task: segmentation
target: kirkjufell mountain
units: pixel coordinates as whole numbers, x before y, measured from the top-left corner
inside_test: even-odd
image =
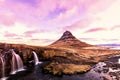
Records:
[[[65,31],[61,37],[61,38],[56,41],[50,45],[48,46],[55,47],[61,47],[74,48],[72,47],[76,48],[89,47],[94,45],[92,45],[88,44],[79,40],[74,36],[72,34],[70,31]]]

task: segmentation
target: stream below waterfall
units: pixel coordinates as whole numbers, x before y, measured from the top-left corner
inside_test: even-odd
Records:
[[[6,80],[120,80],[120,64],[116,63],[118,62],[115,63],[114,59],[116,59],[115,57],[113,58],[112,58],[109,60],[104,62],[100,62],[94,66],[93,67],[89,72],[82,74],[70,75],[54,76],[50,74],[47,74],[43,73],[41,69],[41,65],[44,64],[44,63],[36,65],[33,70],[28,70],[21,72],[18,73],[14,75],[12,75]],[[118,58],[120,58],[120,57],[116,57]]]
[[[94,66],[93,66],[91,70],[86,73],[82,74],[69,75],[55,76],[47,73],[43,73],[43,72],[41,67],[47,62],[41,62],[43,63],[39,62],[39,61],[37,57],[37,54],[34,52],[33,51],[35,64],[34,67],[30,68],[25,68],[24,70],[15,72],[14,74],[9,74],[11,75],[7,76],[7,79],[5,75],[1,75],[4,76],[5,76],[5,78],[1,78],[0,80],[120,80],[120,64],[118,62],[119,58],[120,60],[120,55],[113,57],[106,61],[102,62],[100,62]],[[13,72],[15,69],[19,70],[19,67],[20,65],[19,66],[17,61],[19,61],[15,58],[18,58],[18,55],[14,52],[13,53],[13,63],[14,65],[18,65],[17,69],[16,66],[14,70],[13,68],[15,67],[12,67]],[[1,57],[1,62],[3,63],[4,61]],[[23,69],[23,64],[22,67],[20,67],[21,68]],[[1,73],[4,73],[4,70],[2,70],[3,72]],[[23,63],[18,63],[21,64]],[[15,56],[17,55],[17,57]],[[3,67],[2,69],[4,69]],[[15,63],[14,61],[15,60]]]

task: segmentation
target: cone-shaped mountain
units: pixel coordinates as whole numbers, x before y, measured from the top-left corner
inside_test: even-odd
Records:
[[[79,48],[84,47],[88,47],[93,45],[91,45],[86,43],[79,40],[75,37],[74,37],[70,31],[65,31],[59,40],[58,40],[50,45],[52,47],[68,47],[66,48],[77,47]]]

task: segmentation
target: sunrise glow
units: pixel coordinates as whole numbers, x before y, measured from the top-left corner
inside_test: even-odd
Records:
[[[0,42],[15,43],[34,45],[47,45],[53,42],[61,36],[64,31],[68,30],[72,32],[74,36],[75,36],[79,39],[92,44],[111,43],[120,43],[120,16],[120,0],[69,0],[71,1],[65,0],[0,0]]]

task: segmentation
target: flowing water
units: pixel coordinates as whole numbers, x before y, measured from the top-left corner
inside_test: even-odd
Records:
[[[39,62],[39,60],[37,55],[33,50],[34,59],[35,65],[38,65],[40,63],[42,62]]]
[[[112,60],[116,59],[116,58],[111,58],[110,61],[100,62],[94,66],[92,68],[89,72],[82,74],[68,75],[56,76],[44,73],[42,71],[41,67],[45,62],[41,64],[36,65],[35,68],[34,67],[32,71],[28,71],[21,73],[13,75],[15,76],[10,76],[8,80],[120,80],[120,63],[119,65],[117,61],[119,60],[116,60],[115,60],[116,62],[116,63],[111,61],[111,59],[114,59]],[[120,57],[120,56],[118,57],[117,58],[119,59]]]
[[[12,72],[11,70],[12,74],[10,75],[9,75],[7,79],[3,79],[6,80],[120,80],[120,66],[119,62],[120,56],[116,56],[112,58],[111,57],[108,61],[102,62],[100,62],[94,66],[93,66],[91,70],[86,73],[82,74],[69,75],[55,76],[50,74],[44,73],[43,73],[42,69],[42,65],[46,64],[46,62],[44,62],[40,64],[37,54],[33,51],[35,66],[33,66],[33,67],[29,69],[29,68],[25,70],[21,71],[19,70],[23,69],[23,63],[19,55],[14,52],[14,50],[10,50],[12,51]],[[1,59],[2,65],[3,67],[4,63],[3,65],[4,61],[2,57],[0,59]],[[5,68],[4,66],[2,69],[3,72],[1,73],[4,74],[3,68]],[[4,80],[2,79],[0,79],[0,80]]]
[[[118,62],[120,65],[120,59],[119,57]]]
[[[12,68],[11,66],[12,70],[11,68],[11,74],[14,74],[19,71],[24,70],[23,65],[22,59],[21,59],[19,55],[14,52],[14,50],[10,50],[12,51]]]
[[[28,73],[28,72],[23,73],[26,75],[20,75],[22,74],[18,75],[15,75],[9,78],[9,80],[120,80],[120,76],[118,73],[120,72],[119,69],[117,70],[112,69],[112,67],[110,70],[108,66],[106,66],[107,64],[103,62],[101,62],[99,63],[93,67],[94,68],[89,71],[89,72],[82,74],[69,75],[55,76],[48,74],[42,72],[41,66],[40,64],[36,65],[32,72]],[[117,76],[111,74],[118,74]],[[101,65],[102,63],[102,67]],[[106,65],[103,65],[104,64]]]
[[[5,62],[2,56],[0,58],[2,65],[2,77],[5,77]]]

